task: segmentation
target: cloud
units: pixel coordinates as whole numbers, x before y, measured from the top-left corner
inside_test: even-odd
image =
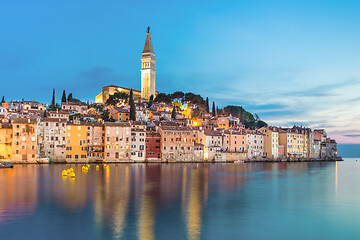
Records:
[[[352,86],[354,86],[360,83],[360,81],[356,79],[350,79],[342,82],[336,83],[331,84],[321,85],[311,88],[292,92],[289,92],[288,95],[302,96],[305,97],[316,97],[333,96],[334,94],[333,90],[339,90],[337,89]]]
[[[360,137],[360,134],[349,134],[347,135],[343,135],[346,137]]]

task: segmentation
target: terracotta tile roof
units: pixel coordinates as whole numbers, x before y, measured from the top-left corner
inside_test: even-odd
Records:
[[[163,130],[169,130],[184,131],[192,131],[192,128],[188,127],[176,126],[161,126],[160,128]]]
[[[127,127],[131,127],[130,123],[128,122],[105,122],[104,125],[107,126]]]
[[[14,123],[23,123],[36,124],[37,122],[37,118],[16,118],[11,121]]]
[[[63,118],[43,118],[42,117],[41,122],[66,122],[67,120]]]

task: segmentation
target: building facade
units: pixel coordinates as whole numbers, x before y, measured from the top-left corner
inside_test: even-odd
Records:
[[[149,161],[154,161],[161,160],[161,142],[160,144],[161,139],[161,135],[158,133],[154,131],[147,131],[146,134],[146,159]]]
[[[87,125],[86,125],[82,123],[68,123],[66,129],[66,162],[88,162],[87,153]]]
[[[13,120],[12,123],[13,140],[12,147],[12,161],[16,163],[36,163],[37,161],[37,118],[19,118]]]
[[[39,139],[38,148],[38,152],[39,158],[49,158],[49,162],[66,162],[66,119],[62,118],[44,118],[39,122],[38,131]]]
[[[104,162],[123,162],[129,161],[131,152],[130,146],[131,142],[130,135],[131,137],[131,127],[129,123],[122,122],[116,123],[109,122],[105,122],[104,127],[105,132],[104,141],[105,146],[104,153]]]
[[[12,134],[12,125],[8,123],[0,123],[0,161],[3,160],[11,160],[12,156],[12,141],[13,139]]]

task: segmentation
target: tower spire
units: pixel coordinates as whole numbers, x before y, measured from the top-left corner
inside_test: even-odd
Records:
[[[150,26],[148,26],[147,29],[147,35],[143,51],[143,55],[147,53],[151,53],[154,54],[153,44],[152,43],[150,30]]]
[[[154,99],[155,97],[156,92],[155,87],[155,64],[156,60],[152,42],[151,38],[150,27],[148,25],[147,30],[146,39],[141,59],[141,97],[148,100],[152,95]]]

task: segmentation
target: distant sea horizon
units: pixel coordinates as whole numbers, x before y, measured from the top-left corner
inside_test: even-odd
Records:
[[[338,155],[342,157],[343,158],[360,158],[360,144],[338,144],[337,149],[338,147]]]

